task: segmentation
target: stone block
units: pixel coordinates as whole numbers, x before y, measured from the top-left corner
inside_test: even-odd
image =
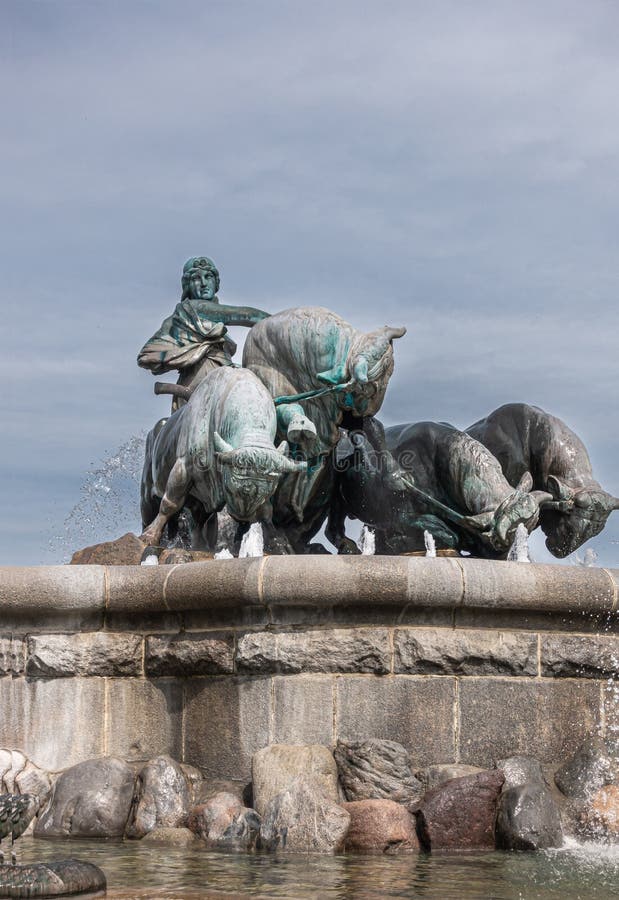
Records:
[[[99,566],[53,566],[19,567],[8,566],[0,568],[0,603],[3,631],[24,634],[32,631],[41,632],[64,630],[95,630],[102,627],[105,607],[105,569]]]
[[[130,678],[110,679],[107,684],[107,701],[108,715],[106,752],[130,760],[145,760],[164,754],[180,759],[182,752],[182,685],[174,680],[162,679],[150,680]]]
[[[166,579],[170,574],[170,569],[164,566],[136,566],[110,566],[105,569],[107,576],[107,589],[106,622],[108,616],[137,616],[170,613],[170,609],[166,604],[164,595]],[[95,567],[86,566],[81,569],[88,571]]]
[[[211,560],[207,562],[161,569],[167,574],[165,581],[165,599],[167,607],[171,610],[200,610],[206,608],[214,609],[218,607],[223,611],[231,611],[244,606],[263,606],[262,595],[263,571],[269,557],[234,560]]]
[[[311,676],[285,677],[273,678],[273,741],[277,743],[290,744],[325,744],[332,745],[334,741],[333,718],[333,679],[328,676]]]
[[[469,678],[460,680],[459,691],[460,723],[459,762],[491,767],[493,760],[520,754],[534,756],[542,762],[559,761],[575,751],[589,732],[595,728],[600,718],[600,687],[591,681],[510,679],[494,678]]]
[[[178,613],[152,612],[141,610],[128,609],[124,611],[106,612],[105,621],[105,631],[110,633],[125,632],[144,634],[155,633],[178,633],[184,630],[183,615]]]
[[[216,629],[246,629],[265,628],[272,622],[267,607],[257,606],[231,606],[227,607],[217,606],[212,608],[207,608],[186,610],[181,613],[184,630],[190,633],[210,631]]]
[[[544,635],[541,642],[541,661],[542,675],[556,677],[591,678],[602,679],[619,674],[619,637],[608,635],[553,635]]]
[[[555,610],[520,609],[510,606],[505,608],[488,605],[484,607],[459,607],[456,611],[454,622],[450,624],[458,629],[499,629],[505,631],[531,632],[542,633],[546,632],[567,633],[573,632],[584,633],[594,633],[617,630],[615,623],[609,621],[608,613],[593,611],[585,615],[582,611],[570,612],[557,603]],[[423,623],[413,622],[417,625]]]
[[[146,638],[145,667],[147,676],[164,676],[168,675],[191,676],[228,673],[233,672],[233,634],[216,633],[208,634],[157,635]]]
[[[297,606],[331,607],[342,603],[343,597],[348,601],[354,599],[357,603],[378,606],[396,602],[402,605],[406,603],[409,580],[409,560],[402,557],[312,555],[302,556],[266,556],[263,569],[262,588],[265,603],[269,606]]]
[[[537,676],[537,636],[524,633],[508,633],[492,631],[428,629],[396,629],[394,637],[394,671],[398,673],[421,674],[488,675]]]
[[[463,607],[542,611],[558,613],[604,614],[612,612],[615,592],[612,584],[604,570],[593,567],[568,567],[540,564],[515,566],[508,562],[491,562],[480,559],[458,560],[462,568],[465,587],[462,602]]]
[[[185,687],[185,735],[184,760],[201,768],[208,778],[250,779],[251,761],[253,753],[270,743],[271,695],[271,679],[225,676],[191,679]]]
[[[274,633],[266,632],[246,634],[239,639],[236,654],[236,660],[239,671],[270,673],[330,672],[384,674],[390,671],[391,653],[388,630],[384,628],[370,629],[358,628],[354,629],[337,629]]]
[[[26,671],[29,676],[40,676],[58,678],[76,676],[137,676],[141,674],[142,664],[142,637],[134,634],[112,634],[103,632],[80,634],[53,634],[29,636],[27,640]]]
[[[38,766],[52,772],[71,766],[86,759],[104,754],[105,680],[100,678],[78,678],[28,681],[11,677],[0,679],[0,746],[20,749]]]
[[[438,762],[454,762],[455,749],[454,701],[455,697],[455,679],[449,677],[403,676],[376,678],[372,676],[336,676],[336,737],[347,742],[362,741],[370,737],[400,742],[410,752],[412,766],[419,767]]]
[[[0,637],[0,676],[9,675],[18,675],[24,672],[25,656],[25,647],[24,642],[21,638],[7,637]]]

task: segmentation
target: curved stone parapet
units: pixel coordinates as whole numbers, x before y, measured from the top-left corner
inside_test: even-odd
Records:
[[[384,607],[443,609],[454,614],[461,610],[519,611],[600,616],[616,612],[619,595],[619,570],[469,559],[371,556],[277,556],[238,560],[220,560],[173,566],[94,566],[0,567],[0,615],[4,621],[24,617],[74,620],[77,628],[102,623],[106,614],[140,615],[248,608],[272,610],[281,607],[343,608],[353,606],[377,609]]]
[[[99,755],[144,760],[165,753],[200,767],[212,778],[248,778],[252,753],[271,743],[323,743],[379,737],[404,743],[419,766],[439,762],[488,766],[492,760],[520,752],[551,763],[573,752],[591,730],[615,736],[619,715],[613,679],[619,676],[618,570],[452,558],[397,557],[276,556],[251,559],[216,560],[173,566],[68,566],[0,569],[0,747],[22,750],[36,765],[53,772]]]

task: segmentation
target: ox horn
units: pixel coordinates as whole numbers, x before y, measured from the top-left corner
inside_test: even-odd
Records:
[[[555,502],[552,494],[545,491],[539,490],[534,490],[536,491],[531,491],[531,495],[536,501],[540,507],[551,507]]]
[[[533,486],[533,479],[531,473],[528,471],[526,471],[521,478],[516,487],[515,491],[524,493],[528,493],[532,490]]]
[[[558,501],[568,501],[573,500],[574,494],[574,490],[554,475],[548,475],[546,487],[552,494],[554,499]]]
[[[303,471],[307,469],[307,461],[295,461],[286,456],[279,454],[276,461],[274,461],[274,468],[277,472],[282,474]]]
[[[213,435],[214,446],[217,453],[229,453],[235,449],[231,445],[221,438],[218,432],[215,431]]]
[[[283,440],[277,447],[277,452],[281,454],[287,458],[289,455],[289,446],[287,441]]]
[[[368,382],[368,359],[364,356],[360,356],[356,361],[353,368],[353,379],[359,383],[364,384]]]
[[[383,330],[386,338],[390,341],[394,339],[400,338],[404,336],[407,331],[406,327],[395,327],[385,326]]]
[[[462,524],[478,531],[484,532],[490,529],[494,520],[494,511],[488,511],[480,514],[463,517],[463,520]]]
[[[619,498],[613,498],[614,502],[614,504],[612,508],[615,510],[619,510]]]

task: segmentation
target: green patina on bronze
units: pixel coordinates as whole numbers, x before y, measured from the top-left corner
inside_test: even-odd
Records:
[[[189,258],[184,266],[181,280],[182,296],[172,315],[166,318],[158,330],[145,344],[138,355],[138,365],[158,375],[177,369],[181,373],[177,383],[192,390],[214,367],[232,364],[232,357],[236,351],[236,345],[227,332],[227,327],[236,325],[250,327],[268,316],[267,312],[251,307],[222,305],[217,296],[220,284],[219,273],[213,261],[205,256]],[[173,405],[173,411],[186,401],[182,396],[176,396]]]

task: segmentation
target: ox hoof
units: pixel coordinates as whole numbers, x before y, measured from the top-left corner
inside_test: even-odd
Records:
[[[316,437],[316,429],[311,420],[303,416],[295,416],[291,421],[287,430],[287,439],[290,443],[301,444],[310,444]]]

